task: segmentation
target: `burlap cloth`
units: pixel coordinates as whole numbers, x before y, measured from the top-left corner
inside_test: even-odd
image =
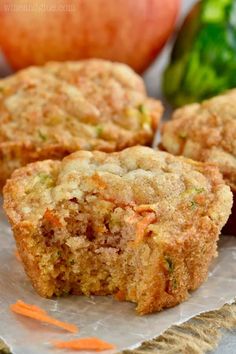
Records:
[[[203,354],[216,348],[220,341],[223,329],[230,330],[236,328],[236,301],[232,305],[225,305],[219,310],[207,312],[197,316],[186,322],[180,325],[176,325],[171,327],[158,337],[152,340],[144,342],[141,346],[133,350],[126,350],[119,354],[160,354],[164,353],[171,354]],[[11,353],[5,344],[0,339],[0,354],[6,354]]]

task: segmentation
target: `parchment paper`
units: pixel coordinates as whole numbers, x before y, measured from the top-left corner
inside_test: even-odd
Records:
[[[14,354],[46,354],[58,352],[58,350],[52,348],[51,342],[55,340],[68,340],[75,337],[97,336],[116,345],[118,351],[127,348],[134,348],[145,340],[156,337],[171,325],[183,322],[201,312],[218,308],[227,302],[231,302],[236,294],[235,262],[236,258],[236,237],[230,237],[222,236],[219,249],[219,256],[212,265],[208,281],[198,290],[191,294],[189,300],[179,306],[152,315],[142,316],[136,315],[134,310],[135,306],[130,303],[116,301],[111,297],[94,297],[90,298],[71,296],[54,300],[43,299],[36,294],[24,272],[21,263],[15,258],[15,245],[11,231],[1,207],[0,212],[1,245],[0,250],[0,336],[10,347]],[[28,303],[40,306],[56,318],[78,325],[80,332],[76,336],[62,330],[12,313],[9,309],[10,304],[15,303],[17,299],[21,299]],[[65,351],[69,354],[75,352]]]

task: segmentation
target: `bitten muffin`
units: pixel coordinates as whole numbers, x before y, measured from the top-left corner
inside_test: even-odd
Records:
[[[138,313],[145,314],[176,305],[188,297],[188,292],[195,289],[206,279],[209,265],[217,252],[217,241],[221,229],[228,219],[232,204],[232,194],[217,168],[209,164],[204,164],[144,147],[132,147],[120,152],[112,153],[80,151],[67,156],[62,162],[49,160],[31,164],[16,171],[4,188],[4,208],[12,226],[19,253],[21,257],[26,271],[39,295],[49,298],[66,294],[104,295],[113,294],[116,298],[136,303]]]
[[[213,163],[217,165],[222,173],[225,180],[232,190],[236,198],[236,88],[224,94],[205,101],[200,104],[196,104],[188,105],[176,110],[173,114],[172,120],[164,124],[162,131],[162,136],[161,147],[165,150],[175,155],[182,155],[191,158],[195,160]],[[234,204],[234,211],[224,232],[236,234],[236,207]]]
[[[147,97],[143,81],[127,66],[102,60],[88,60],[80,62],[50,63],[43,67],[32,67],[17,73],[7,78],[0,80],[0,185],[2,185],[15,169],[34,161],[46,159],[59,159],[70,153],[79,149],[88,150],[117,151],[129,146],[151,144],[162,113],[162,107],[159,101]]]

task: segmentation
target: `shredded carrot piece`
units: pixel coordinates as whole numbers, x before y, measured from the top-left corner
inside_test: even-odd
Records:
[[[61,223],[59,219],[53,212],[48,209],[47,209],[45,213],[44,214],[44,218],[49,222],[55,227],[60,227],[61,225]]]
[[[121,202],[117,201],[115,198],[107,197],[106,197],[102,195],[101,196],[103,200],[111,203],[116,204],[116,206],[123,208],[126,207],[130,206],[131,207],[135,207],[136,203],[135,205],[135,202]]]
[[[19,253],[17,249],[15,252],[15,256],[18,261],[21,262],[22,261]]]
[[[120,290],[116,293],[115,293],[114,297],[119,301],[124,301],[125,299],[125,293],[122,291]]]
[[[198,195],[194,198],[195,200],[199,205],[203,205],[206,199],[205,195]]]
[[[89,337],[87,338],[83,338],[66,341],[57,342],[53,343],[56,348],[66,349],[79,350],[84,350],[101,351],[106,350],[115,349],[115,346],[100,339],[95,337]]]
[[[34,305],[31,305],[27,304],[20,300],[19,300],[14,304],[10,305],[11,310],[16,313],[36,320],[54,325],[61,328],[73,333],[76,333],[79,329],[74,325],[57,320],[47,314],[47,312],[40,308]]]
[[[18,300],[16,303],[16,305],[21,306],[21,307],[26,309],[32,311],[46,315],[47,315],[47,312],[39,307],[35,305],[30,305],[26,303],[21,300]]]
[[[95,173],[95,174],[91,176],[91,178],[98,186],[99,187],[102,189],[105,189],[107,187],[107,183],[103,180],[101,176],[98,175],[100,174]]]
[[[155,221],[156,217],[154,213],[151,213],[143,217],[143,219],[137,223],[136,230],[136,237],[135,244],[139,244],[143,239],[146,230],[149,225],[150,224]]]
[[[152,205],[148,204],[142,204],[144,205],[140,205],[136,207],[135,206],[135,211],[140,212],[146,212],[144,211],[149,212],[153,212],[154,210]]]

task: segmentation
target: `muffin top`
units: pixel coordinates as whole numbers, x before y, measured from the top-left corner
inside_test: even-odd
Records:
[[[80,62],[50,63],[43,67],[30,67],[0,81],[0,144],[11,142],[28,144],[34,146],[36,150],[44,149],[50,146],[59,146],[70,152],[80,149],[89,150],[116,151],[135,144],[147,144],[151,142],[159,121],[162,111],[160,102],[147,97],[142,79],[125,65],[101,60],[86,60]]]
[[[188,105],[176,110],[173,114],[173,119],[165,124],[162,131],[162,140],[161,144],[164,149],[173,154],[186,156],[196,160],[210,162],[218,165],[226,181],[235,192],[236,190],[236,88],[224,94],[205,101],[201,104],[197,104]]]
[[[218,227],[222,227],[228,218],[232,204],[232,194],[229,187],[225,185],[222,177],[217,167],[174,156],[164,152],[156,151],[150,148],[137,146],[118,152],[110,154],[100,152],[78,151],[66,157],[61,162],[48,160],[31,164],[14,172],[12,177],[7,183],[4,189],[4,202],[9,218],[15,223],[27,220],[37,224],[47,210],[63,209],[68,201],[90,205],[90,212],[106,214],[104,210],[124,210],[131,223],[147,214],[152,215],[156,222],[151,231],[157,236],[180,237],[182,232],[193,229],[195,223],[203,223],[205,228],[211,227],[212,223]]]

